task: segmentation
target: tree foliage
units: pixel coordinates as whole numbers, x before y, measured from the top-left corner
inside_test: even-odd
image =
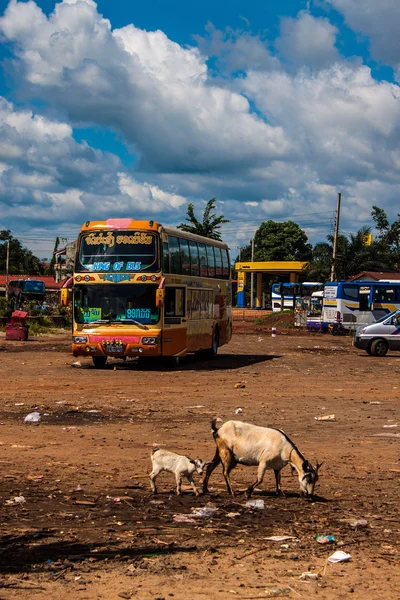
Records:
[[[187,216],[186,221],[189,223],[183,223],[178,226],[178,229],[188,232],[204,236],[212,239],[221,240],[220,228],[222,224],[231,222],[229,221],[231,220],[225,219],[223,215],[217,216],[211,212],[216,209],[216,199],[214,198],[208,201],[203,214],[203,218],[202,223],[197,219],[194,212],[194,204],[189,203],[187,210]]]
[[[7,244],[9,241],[9,266],[8,270],[9,274],[16,275],[21,274],[42,275],[44,272],[44,266],[42,262],[38,257],[34,256],[32,252],[26,248],[22,246],[18,239],[12,236],[10,230],[0,230],[0,273],[5,275],[6,271]]]
[[[281,261],[290,260],[307,261],[311,259],[312,255],[312,246],[308,241],[307,235],[296,223],[289,221],[281,223],[270,220],[262,223],[256,232],[254,238],[254,259],[257,261]],[[241,250],[241,260],[246,261],[251,260],[251,243]]]

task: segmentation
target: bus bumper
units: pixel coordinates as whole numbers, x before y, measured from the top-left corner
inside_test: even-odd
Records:
[[[134,341],[125,339],[121,336],[112,339],[92,340],[90,335],[86,336],[73,336],[72,347],[73,356],[103,356],[119,358],[148,357],[157,357],[161,355],[161,345],[159,336],[153,335],[138,337],[139,339]],[[87,338],[85,342],[83,338]],[[76,338],[80,339],[77,342]]]

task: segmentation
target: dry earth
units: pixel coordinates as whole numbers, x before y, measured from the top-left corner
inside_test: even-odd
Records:
[[[72,367],[68,333],[22,342],[7,342],[0,336],[1,403],[0,408],[0,599],[49,598],[56,600],[137,598],[141,600],[240,599],[276,597],[333,599],[394,600],[400,597],[399,537],[400,354],[390,353],[383,360],[354,349],[349,338],[280,331],[275,339],[266,331],[250,331],[247,324],[213,362],[186,359],[177,371],[157,365],[113,362],[104,370],[96,370],[84,359],[80,368]],[[255,477],[255,468],[237,467],[231,477],[238,494],[233,498],[227,496],[220,468],[210,479],[210,495],[195,498],[187,486],[182,497],[174,495],[174,479],[169,473],[159,476],[159,496],[151,496],[148,479],[152,443],[186,454],[210,460],[215,452],[209,422],[216,413],[225,419],[235,418],[284,429],[308,459],[324,461],[313,502],[300,498],[298,480],[285,468],[281,482],[287,497],[275,498],[273,474],[270,470],[253,499],[264,500],[264,509],[248,508],[242,491]],[[329,565],[326,560],[337,549],[351,554],[351,562]],[[217,509],[211,517],[191,517],[191,510],[211,505]],[[42,419],[38,425],[24,424],[24,416],[37,409]],[[320,545],[316,535],[334,535],[333,544]],[[314,417],[335,414],[335,421],[316,421]],[[303,572],[319,574],[317,579],[299,579]],[[291,538],[278,543],[265,538],[277,535]],[[26,500],[21,504],[13,500],[21,495]]]

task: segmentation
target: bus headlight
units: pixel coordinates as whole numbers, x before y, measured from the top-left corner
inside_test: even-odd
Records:
[[[73,336],[73,342],[76,343],[86,343],[88,341],[88,337],[86,336]]]
[[[155,337],[143,337],[142,340],[142,344],[149,345],[154,345],[158,343],[159,342],[159,338]]]

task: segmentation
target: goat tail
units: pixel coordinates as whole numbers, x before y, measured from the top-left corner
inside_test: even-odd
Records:
[[[221,422],[222,420],[221,418],[217,417],[213,417],[211,420],[211,426],[214,438],[218,433],[218,429],[216,425],[217,422]]]
[[[154,445],[152,449],[152,450],[151,454],[153,455],[156,451],[160,450],[160,447],[156,445]]]

